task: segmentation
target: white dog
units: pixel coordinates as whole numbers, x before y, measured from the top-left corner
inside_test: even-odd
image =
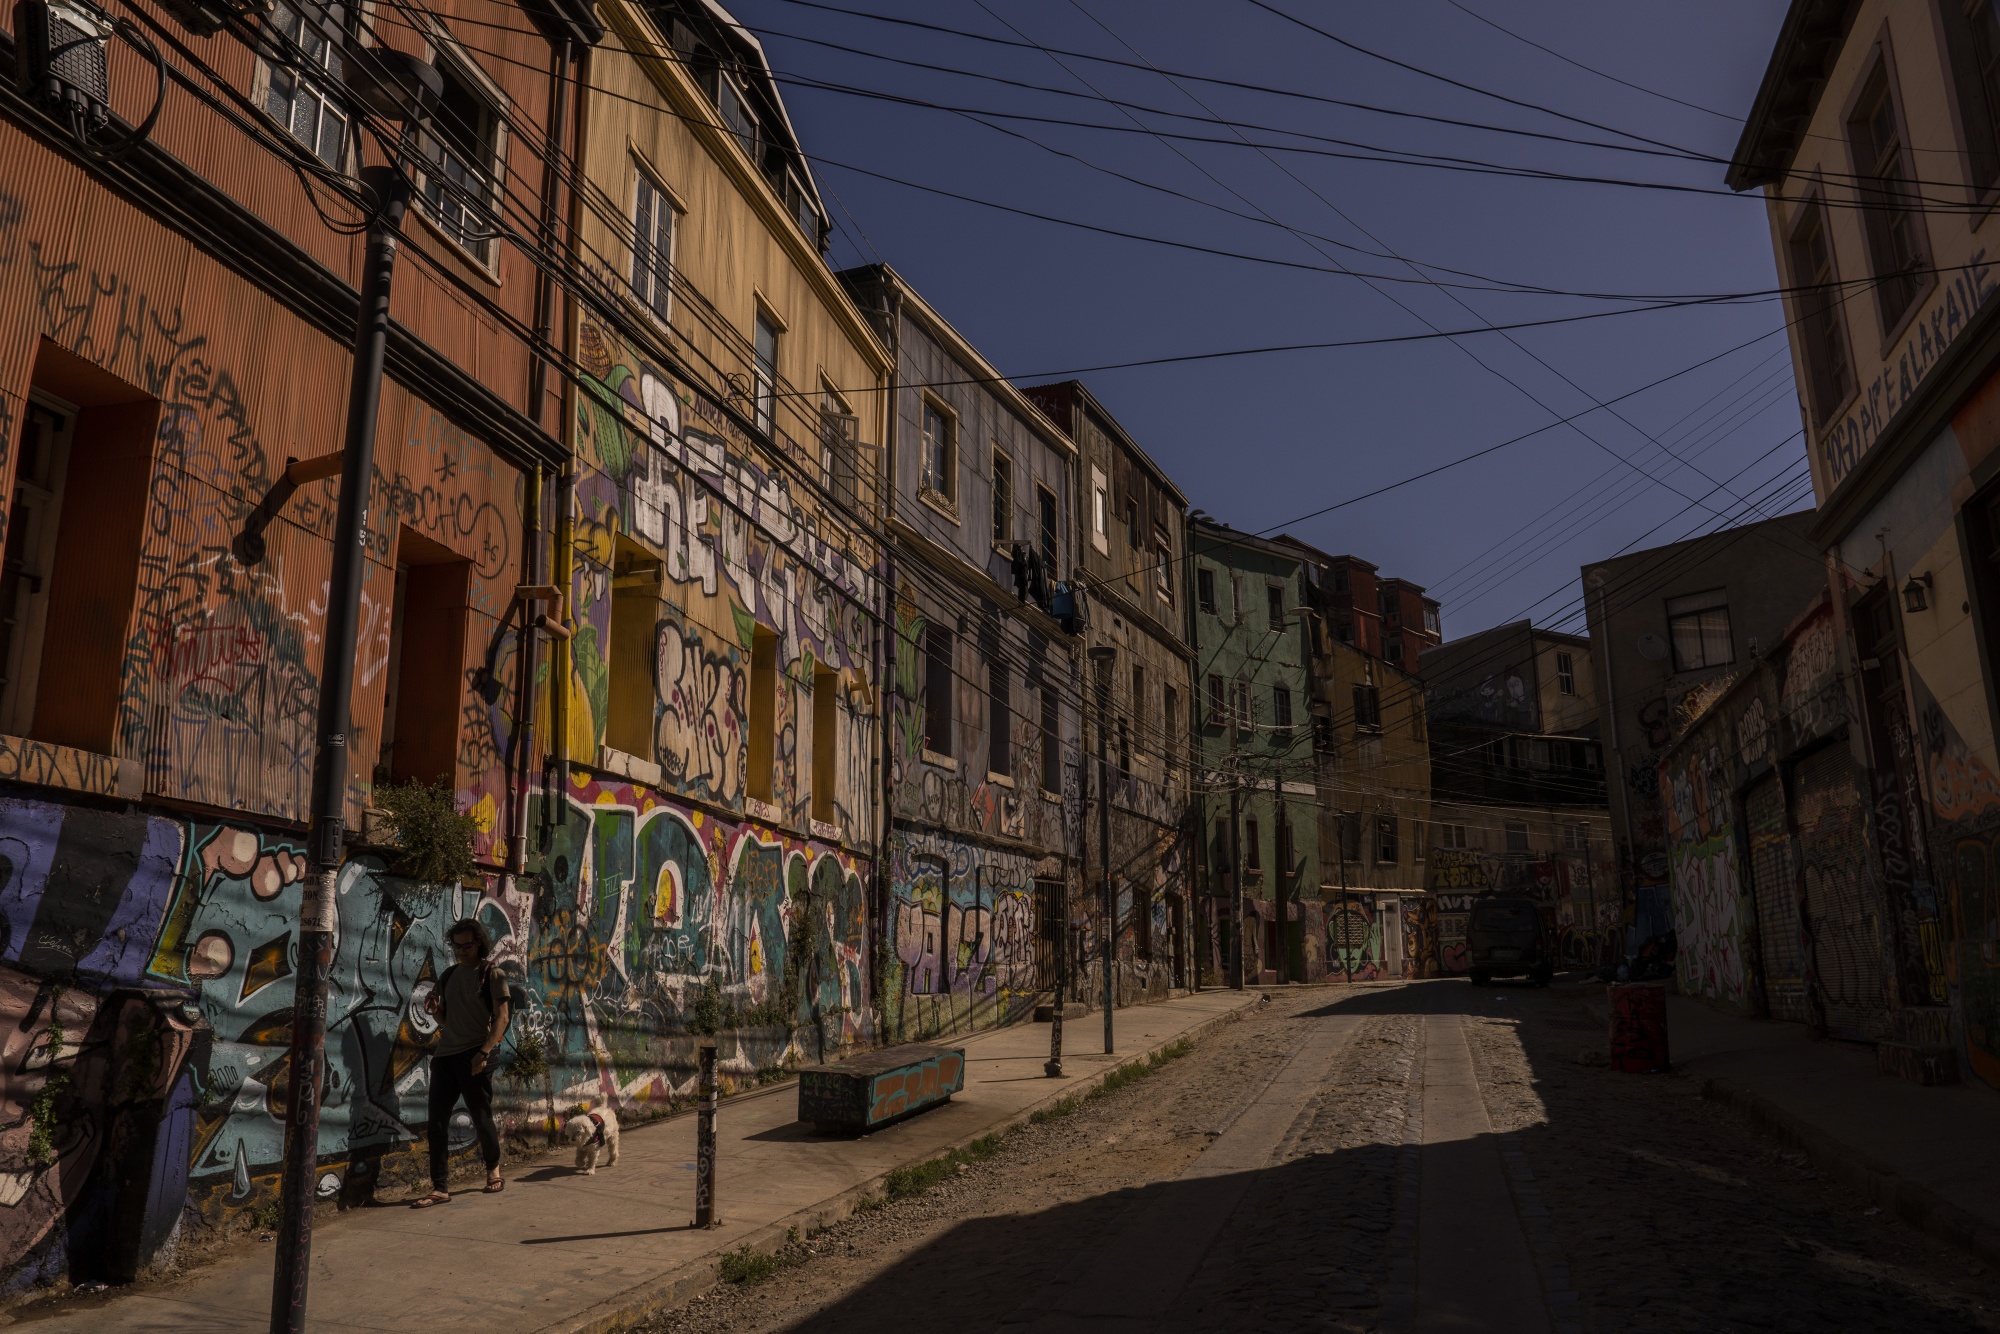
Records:
[[[564,1132],[576,1147],[575,1168],[584,1175],[594,1174],[602,1154],[606,1166],[615,1165],[618,1160],[620,1127],[615,1112],[609,1106],[579,1114],[568,1120]]]

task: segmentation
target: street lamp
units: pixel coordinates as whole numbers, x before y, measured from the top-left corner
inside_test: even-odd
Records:
[[[1088,655],[1093,665],[1098,709],[1097,752],[1099,776],[1100,864],[1102,880],[1102,902],[1105,924],[1101,948],[1103,963],[1104,1049],[1107,1055],[1114,1051],[1114,1035],[1116,904],[1111,872],[1110,827],[1110,792],[1107,744],[1108,710],[1112,671],[1118,652],[1114,646],[1100,645],[1088,648]]]
[[[316,754],[310,797],[309,872],[304,881],[300,912],[280,1206],[269,1329],[275,1334],[298,1334],[305,1326],[324,1056],[327,993],[337,924],[336,895],[344,843],[344,807],[360,591],[364,575],[365,521],[389,319],[389,296],[400,226],[410,198],[410,184],[399,163],[362,167],[358,177],[370,217],[359,292],[346,425],[325,622]],[[442,79],[432,66],[391,48],[352,47],[343,58],[349,90],[362,106],[408,129],[421,123],[442,93]],[[261,560],[260,537],[241,546]]]

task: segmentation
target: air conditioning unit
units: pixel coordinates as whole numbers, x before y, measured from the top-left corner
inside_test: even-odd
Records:
[[[55,115],[89,132],[101,129],[109,122],[108,91],[108,46],[114,27],[104,13],[78,0],[19,0],[14,9],[14,30],[18,86],[23,95]]]

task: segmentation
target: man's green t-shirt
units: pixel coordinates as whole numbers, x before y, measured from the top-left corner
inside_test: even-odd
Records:
[[[441,992],[444,1011],[434,1056],[448,1056],[484,1046],[495,1016],[508,999],[507,985],[498,970],[475,963],[468,965],[454,965],[443,980]],[[487,978],[490,1004],[482,1003],[479,992],[481,975]]]

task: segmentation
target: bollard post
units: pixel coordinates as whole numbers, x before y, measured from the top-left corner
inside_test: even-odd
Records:
[[[709,1228],[717,1226],[716,1205],[717,1094],[716,1083],[716,1046],[705,1042],[699,1049],[697,1129],[696,1198],[694,1227]]]

